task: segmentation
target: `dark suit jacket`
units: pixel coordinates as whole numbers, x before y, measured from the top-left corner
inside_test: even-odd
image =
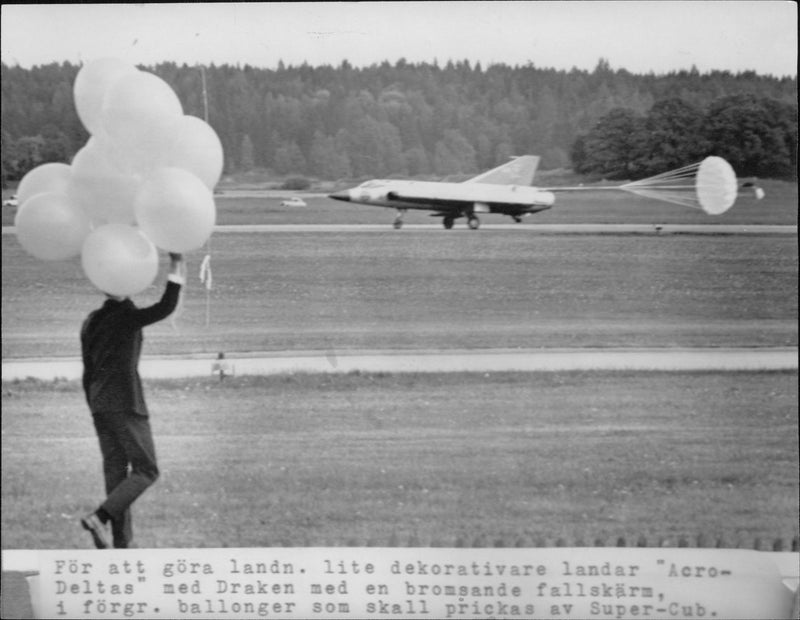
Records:
[[[168,317],[177,306],[181,285],[168,280],[163,296],[158,303],[145,308],[137,308],[129,298],[119,301],[108,298],[101,308],[90,313],[82,325],[81,338],[83,365],[83,387],[91,414],[113,411],[132,413],[144,416],[148,415],[138,371],[138,365],[143,337],[141,328]]]

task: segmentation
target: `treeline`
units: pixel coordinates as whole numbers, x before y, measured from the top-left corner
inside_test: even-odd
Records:
[[[798,133],[797,126],[797,105],[749,94],[724,96],[713,101],[705,110],[676,98],[657,101],[646,115],[640,115],[628,109],[618,108],[601,117],[593,128],[574,142],[571,153],[572,164],[576,172],[614,179],[638,179],[681,167],[713,154],[725,158],[734,168],[738,176],[754,176],[766,178],[796,178]]]
[[[679,165],[714,146],[733,163],[759,161],[766,156],[779,160],[759,169],[781,177],[796,167],[796,78],[718,71],[702,74],[695,69],[662,75],[639,75],[611,68],[603,58],[592,72],[494,64],[488,67],[462,62],[412,64],[403,60],[356,69],[345,61],[338,66],[286,66],[281,62],[276,69],[223,65],[202,68],[171,63],[141,68],[163,77],[181,98],[185,113],[205,117],[223,142],[226,174],[263,168],[278,175],[301,174],[326,179],[402,175],[445,175],[474,173],[505,162],[510,155],[530,153],[542,155],[542,169],[575,167],[582,172],[633,177],[678,160]],[[25,69],[2,64],[2,182],[18,180],[30,168],[48,161],[68,161],[89,138],[75,112],[71,86],[80,67],[66,62]]]

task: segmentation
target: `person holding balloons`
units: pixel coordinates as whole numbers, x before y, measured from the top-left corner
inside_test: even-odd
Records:
[[[168,317],[178,305],[181,288],[185,283],[185,264],[181,254],[170,253],[170,268],[164,293],[156,304],[141,308],[136,307],[129,297],[106,293],[106,301],[100,308],[90,313],[81,327],[81,340],[83,364],[83,387],[100,444],[107,497],[98,508],[81,519],[81,526],[89,532],[96,547],[102,549],[110,547],[107,530],[110,523],[114,548],[129,548],[132,541],[131,505],[157,478],[159,474],[147,408],[137,367],[143,339],[142,328]]]
[[[18,185],[19,208],[15,217],[16,239],[29,254],[43,261],[67,261],[78,257],[87,279],[107,297],[103,306],[89,315],[82,326],[83,385],[101,447],[107,497],[100,507],[79,520],[98,548],[109,548],[107,529],[110,523],[113,547],[130,547],[132,537],[130,506],[159,477],[153,442],[138,369],[143,327],[168,317],[175,310],[185,278],[184,253],[200,249],[208,240],[217,222],[213,191],[223,171],[224,156],[220,140],[208,122],[184,113],[179,97],[164,79],[117,58],[99,58],[83,64],[72,87],[76,112],[91,137],[69,163],[49,162],[30,170]],[[138,309],[129,298],[151,286],[158,273],[159,249],[168,252],[172,263],[165,292],[158,304]]]

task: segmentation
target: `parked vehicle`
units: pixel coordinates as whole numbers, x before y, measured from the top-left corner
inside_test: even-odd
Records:
[[[306,207],[307,203],[299,197],[295,196],[282,201],[280,204],[283,207]]]

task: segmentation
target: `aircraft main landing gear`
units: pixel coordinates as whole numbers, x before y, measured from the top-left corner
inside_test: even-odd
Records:
[[[454,218],[449,216],[447,216],[443,218],[443,225],[445,229],[452,229],[454,224]]]
[[[478,217],[473,215],[468,218],[468,227],[473,230],[477,230],[478,229],[480,225],[480,221]]]
[[[402,228],[403,224],[403,218],[405,211],[402,210],[398,210],[398,212],[393,223],[393,227],[398,230]]]

